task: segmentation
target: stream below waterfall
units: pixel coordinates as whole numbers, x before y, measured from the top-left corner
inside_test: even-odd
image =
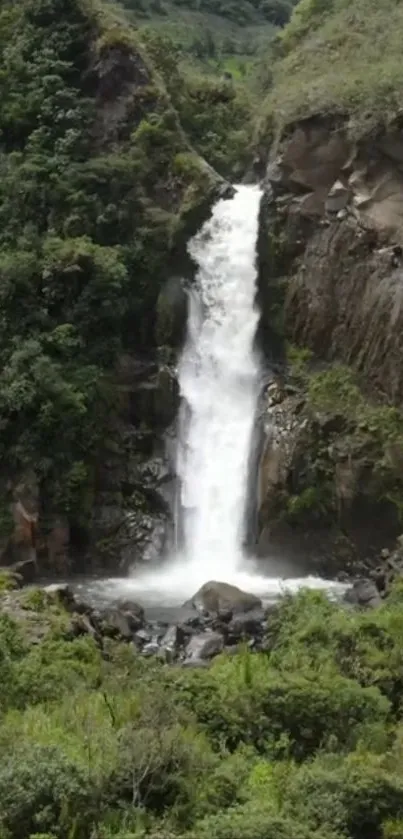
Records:
[[[297,590],[301,585],[325,589],[334,595],[344,592],[346,586],[306,575],[306,569],[290,568],[286,559],[279,575],[281,563],[247,558],[244,552],[248,487],[248,468],[255,425],[256,410],[262,381],[262,360],[254,347],[259,315],[256,305],[256,250],[261,192],[258,186],[237,186],[234,198],[218,200],[209,219],[188,245],[189,254],[198,268],[189,297],[187,338],[178,366],[181,401],[178,429],[176,470],[178,486],[175,551],[156,568],[141,572],[137,568],[129,578],[86,582],[82,584],[95,597],[103,599],[134,596],[138,600],[151,606],[175,606],[192,596],[203,583],[213,579],[233,584],[258,595],[267,603],[275,599],[285,590]]]

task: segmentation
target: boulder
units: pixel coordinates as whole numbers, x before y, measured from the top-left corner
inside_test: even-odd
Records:
[[[160,650],[160,648],[157,640],[151,640],[151,641],[145,644],[142,650],[142,654],[146,657],[150,657],[158,654]]]
[[[382,601],[377,587],[374,582],[365,578],[363,578],[355,581],[350,589],[346,593],[344,598],[346,602],[356,606],[370,608],[378,606]]]
[[[224,582],[213,581],[209,581],[202,586],[185,606],[191,605],[200,612],[206,612],[210,614],[216,614],[230,611],[233,615],[245,613],[262,606],[261,600],[256,596],[250,593],[243,591],[237,587]]]
[[[68,637],[73,638],[85,635],[92,637],[97,644],[102,650],[103,646],[103,642],[102,637],[96,628],[95,628],[87,614],[73,614],[71,620],[69,630],[67,634]]]
[[[142,649],[143,645],[150,642],[152,637],[151,633],[146,629],[139,629],[134,635],[134,641],[136,645]]]
[[[260,637],[263,632],[265,619],[265,615],[263,609],[255,609],[255,610],[241,614],[235,615],[228,626],[228,635],[230,643],[235,642],[244,638],[253,638]]]
[[[217,632],[207,632],[207,633],[193,636],[190,641],[185,650],[186,656],[184,663],[186,666],[196,661],[206,661],[223,651],[224,645],[224,640],[222,635]]]
[[[132,640],[136,632],[143,627],[144,621],[144,610],[138,604],[124,601],[117,604],[112,608],[104,610],[100,612],[92,614],[92,620],[98,631],[102,635],[114,638],[120,638],[124,640]]]
[[[171,625],[166,631],[160,643],[163,650],[168,648],[173,651],[176,651],[178,647],[182,646],[184,642],[185,637],[185,633],[181,627],[176,625]]]

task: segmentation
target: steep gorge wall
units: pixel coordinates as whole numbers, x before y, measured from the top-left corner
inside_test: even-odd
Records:
[[[287,337],[301,345],[311,347],[319,358],[340,360],[356,367],[370,387],[381,390],[395,405],[403,399],[402,349],[403,275],[400,257],[403,232],[403,133],[396,129],[355,146],[347,140],[343,128],[313,120],[296,127],[284,144],[284,150],[278,161],[273,187],[287,187],[291,192],[289,201],[278,197],[285,222],[286,235],[296,239],[296,247],[304,249],[292,270],[285,301],[285,328]]]
[[[260,275],[260,298],[265,302],[263,316],[267,331],[282,336],[276,358],[283,373],[267,395],[264,416],[266,440],[259,473],[260,523],[259,546],[263,553],[277,546],[316,557],[321,570],[331,572],[340,567],[358,570],[361,562],[391,544],[401,530],[403,425],[400,411],[403,398],[403,131],[398,123],[354,144],[341,119],[312,117],[289,128],[269,163],[266,176],[268,216],[265,257]]]

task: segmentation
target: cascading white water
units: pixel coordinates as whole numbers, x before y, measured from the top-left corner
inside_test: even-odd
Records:
[[[194,288],[190,296],[187,340],[179,367],[179,383],[183,400],[177,470],[180,481],[184,539],[184,560],[189,577],[202,581],[217,576],[230,582],[242,564],[242,546],[249,454],[259,388],[259,363],[253,349],[258,317],[255,305],[256,283],[256,245],[261,192],[258,187],[238,187],[233,200],[221,200],[215,207],[211,218],[189,244],[189,253],[198,267]]]
[[[163,566],[144,574],[135,570],[131,578],[103,581],[109,597],[133,594],[149,604],[174,605],[193,595],[199,587],[210,579],[225,581],[261,595],[264,600],[275,598],[286,589],[296,590],[300,585],[338,591],[344,589],[338,584],[312,577],[286,579],[268,575],[263,577],[251,561],[244,560],[242,550],[248,477],[248,465],[259,387],[259,360],[254,351],[254,341],[258,319],[255,303],[256,285],[256,249],[261,192],[257,186],[241,186],[232,199],[223,199],[216,204],[211,217],[189,244],[189,252],[199,269],[189,298],[188,335],[179,366],[179,380],[182,397],[177,458],[177,472],[180,486],[179,513],[181,520],[182,544]]]

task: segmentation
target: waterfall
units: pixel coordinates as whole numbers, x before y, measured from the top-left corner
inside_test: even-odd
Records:
[[[187,339],[179,366],[179,380],[182,402],[179,430],[177,473],[180,481],[180,506],[182,514],[183,556],[189,577],[202,581],[217,576],[230,582],[242,566],[242,545],[244,534],[249,457],[259,385],[259,362],[254,351],[254,341],[259,315],[255,306],[256,282],[256,246],[261,192],[258,187],[243,186],[238,188],[232,200],[220,200],[215,207],[211,218],[189,244],[189,252],[198,269],[190,297]]]
[[[297,590],[301,585],[338,591],[339,584],[312,577],[286,579],[270,574],[270,560],[266,566],[266,575],[262,575],[262,566],[244,558],[242,549],[245,532],[250,455],[260,381],[259,359],[254,350],[255,337],[259,315],[256,308],[256,257],[261,191],[257,186],[242,186],[237,188],[233,198],[220,200],[213,209],[212,216],[187,246],[197,269],[195,280],[189,295],[188,332],[178,368],[181,396],[176,463],[179,491],[175,506],[176,535],[174,552],[158,567],[142,573],[136,568],[130,578],[105,581],[109,596],[139,596],[145,603],[159,605],[176,605],[194,594],[199,587],[210,579],[225,581],[262,596],[264,600],[274,599],[285,590]]]

